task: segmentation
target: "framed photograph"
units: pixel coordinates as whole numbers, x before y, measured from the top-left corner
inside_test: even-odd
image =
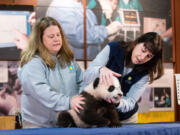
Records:
[[[140,31],[141,23],[140,25],[140,20],[139,11],[134,9],[120,9],[118,10],[119,14],[119,15],[121,19],[122,27],[121,29],[124,33],[124,39],[122,40],[127,41],[131,41],[136,39],[141,32]]]
[[[124,26],[139,27],[140,27],[140,25],[139,12],[137,10],[131,9],[120,9],[119,12],[122,19],[122,23]]]
[[[172,91],[170,87],[147,87],[145,91],[141,97],[138,103],[139,104],[139,108],[138,112],[142,112],[157,111],[168,111],[173,110]]]
[[[164,75],[160,78],[157,80],[153,81],[153,83],[149,84],[145,90],[138,103],[139,105],[139,112],[143,112],[158,111],[173,111],[174,109],[174,95],[175,97],[174,88],[174,79],[173,68],[173,64],[169,63],[164,64],[165,71],[164,69]]]
[[[154,32],[160,33],[160,34],[164,32],[165,30],[166,32],[166,19],[158,18],[144,17],[144,33],[153,31]]]
[[[18,30],[23,33],[30,34],[30,23],[29,25],[28,20],[30,13],[27,11],[0,11],[0,38],[0,60],[18,60],[19,58],[20,50],[17,50],[16,45],[14,42],[14,40],[16,37],[15,29],[16,30]]]
[[[154,100],[153,98],[154,104],[154,108],[157,109],[161,109],[166,110],[171,108],[172,106],[172,99],[171,88],[169,87],[155,87],[153,90]]]
[[[17,70],[19,65],[19,61],[0,61],[0,73],[1,71],[0,78],[0,116],[15,115],[17,111],[18,113],[20,110],[20,102],[21,92],[21,87],[18,80],[17,75]]]

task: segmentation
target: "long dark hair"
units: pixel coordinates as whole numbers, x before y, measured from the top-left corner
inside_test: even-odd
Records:
[[[144,43],[145,48],[147,48],[154,56],[152,59],[147,62],[143,64],[135,65],[133,65],[135,70],[138,72],[143,72],[148,71],[150,76],[150,83],[151,83],[155,80],[159,78],[163,75],[164,71],[163,62],[163,42],[159,34],[158,34],[154,32],[149,32],[147,33],[146,33],[141,36],[134,41],[130,42],[125,42],[121,41],[121,46],[124,48],[126,56],[126,66],[132,66],[131,60],[132,52],[136,45],[140,43]]]

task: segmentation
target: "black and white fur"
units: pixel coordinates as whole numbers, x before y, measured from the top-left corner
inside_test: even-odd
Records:
[[[85,104],[82,105],[84,109],[79,111],[81,112],[79,113],[78,113],[73,110],[62,111],[58,113],[58,117],[57,124],[60,127],[78,127],[82,128],[101,127],[105,126],[112,127],[116,127],[121,126],[115,104],[109,103],[104,100],[105,99],[109,98],[114,101],[119,101],[123,94],[119,81],[116,77],[113,77],[113,85],[109,86],[102,84],[99,83],[99,78],[96,78],[93,83],[92,83],[86,87],[84,91],[81,93],[85,99]]]

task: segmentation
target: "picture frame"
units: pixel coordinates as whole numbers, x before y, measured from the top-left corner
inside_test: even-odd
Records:
[[[139,107],[139,112],[143,112],[160,111],[174,111],[174,94],[175,96],[174,89],[174,83],[173,78],[174,80],[173,69],[173,64],[171,63],[164,63],[164,75],[160,78],[147,85],[147,86],[144,91],[140,98],[139,103],[138,101]],[[161,98],[163,98],[164,88],[169,94],[170,105],[168,106],[167,106],[164,104],[162,104],[160,105]]]
[[[163,33],[165,30],[166,32],[166,26],[167,28],[166,24],[167,26],[166,21],[166,19],[164,18],[160,18],[148,17],[144,17],[143,22],[144,20],[144,29],[143,27],[144,32],[143,30],[144,33],[150,32],[154,31],[152,32]]]
[[[126,41],[131,40],[135,40],[137,37],[139,32],[140,33],[141,33],[141,29],[140,31],[141,25],[140,20],[139,11],[134,9],[120,9],[118,10],[119,14],[119,15],[121,19],[122,27],[121,29],[124,33],[124,39],[122,40]],[[128,32],[132,32],[133,34],[133,36],[132,37],[128,35]]]
[[[120,8],[119,13],[122,19],[122,22],[123,26],[136,27],[140,27],[140,21],[139,12],[137,10],[133,9],[121,9]]]
[[[138,112],[142,112],[159,111],[172,111],[173,109],[173,99],[172,95],[173,95],[171,87],[147,87],[145,91],[138,102],[139,106],[139,108]]]
[[[154,87],[153,90],[153,100],[154,106],[151,110],[151,111],[155,110],[158,111],[160,110],[163,111],[161,110],[165,111],[172,110],[172,105],[173,107],[172,102],[172,92],[170,87]]]
[[[1,35],[0,44],[0,60],[19,60],[20,56],[20,50],[18,50],[14,41],[14,40],[16,37],[16,35],[15,30],[19,30],[19,31],[28,35],[30,34],[30,31],[31,27],[28,21],[29,15],[30,17],[30,12],[28,11],[7,11],[1,10],[0,13],[0,37]]]

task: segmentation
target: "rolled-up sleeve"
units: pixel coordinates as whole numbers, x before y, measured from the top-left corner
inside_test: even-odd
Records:
[[[147,75],[142,78],[130,88],[129,92],[122,98],[118,107],[116,108],[122,112],[126,112],[131,111],[134,107],[136,102],[139,100],[140,96],[142,96],[143,92],[144,92],[146,87],[147,87],[149,80],[149,75]]]
[[[99,69],[107,64],[107,63],[109,59],[110,47],[107,45],[96,57],[92,62],[88,68],[84,73],[83,80],[85,84],[86,85],[87,85],[92,82],[95,78],[99,76]]]

